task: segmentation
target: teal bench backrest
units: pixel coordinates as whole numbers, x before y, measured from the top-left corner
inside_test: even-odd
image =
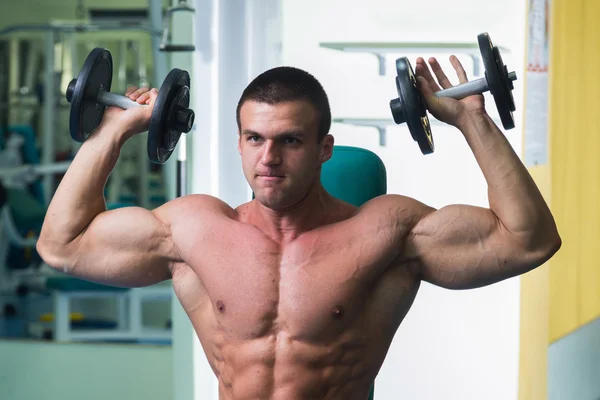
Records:
[[[321,180],[324,187],[331,195],[342,200],[359,207],[369,200],[386,193],[387,187],[386,169],[381,159],[374,153],[368,150],[349,146],[334,146],[333,154],[330,160],[323,164],[321,176]]]

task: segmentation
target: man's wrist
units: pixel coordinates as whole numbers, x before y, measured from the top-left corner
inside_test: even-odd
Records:
[[[133,135],[126,130],[120,127],[116,127],[111,125],[100,126],[100,129],[96,130],[93,135],[97,140],[101,141],[106,144],[116,146],[120,149],[124,145],[125,141]]]
[[[491,118],[488,113],[484,110],[478,110],[476,111],[464,112],[461,116],[457,122],[457,127],[464,133],[471,129],[479,127],[488,125],[493,122]]]

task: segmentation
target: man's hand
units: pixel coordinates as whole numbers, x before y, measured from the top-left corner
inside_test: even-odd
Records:
[[[126,110],[116,107],[107,107],[97,131],[106,132],[110,134],[116,133],[122,136],[123,141],[137,134],[142,133],[148,130],[154,104],[158,95],[158,89],[151,89],[144,87],[139,88],[135,86],[129,86],[124,96],[144,106],[142,107],[133,107]]]
[[[454,126],[459,127],[468,116],[486,114],[483,95],[475,95],[467,97],[461,100],[457,100],[450,98],[438,98],[433,94],[443,89],[447,89],[453,86],[436,59],[432,58],[428,59],[431,71],[423,58],[418,58],[415,69],[419,88],[426,103],[428,109],[435,118],[441,121]],[[460,84],[468,82],[468,78],[464,69],[457,57],[451,56],[450,61],[456,72]],[[432,70],[436,78],[432,75],[431,70]]]

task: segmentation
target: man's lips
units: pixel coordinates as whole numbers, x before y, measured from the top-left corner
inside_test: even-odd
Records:
[[[258,173],[257,178],[268,181],[275,181],[280,180],[284,178],[285,177],[280,175],[266,174],[259,174]]]
[[[263,172],[265,173],[256,173],[257,176],[266,177],[283,177],[285,176],[280,174],[268,172]]]

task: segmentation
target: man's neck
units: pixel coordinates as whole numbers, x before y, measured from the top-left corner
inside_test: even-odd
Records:
[[[327,217],[327,211],[334,200],[325,190],[321,185],[318,185],[301,201],[295,205],[285,210],[280,211],[271,209],[254,200],[250,206],[252,211],[254,224],[258,226],[265,234],[278,243],[282,244],[291,242],[303,233],[316,228],[324,224]]]

